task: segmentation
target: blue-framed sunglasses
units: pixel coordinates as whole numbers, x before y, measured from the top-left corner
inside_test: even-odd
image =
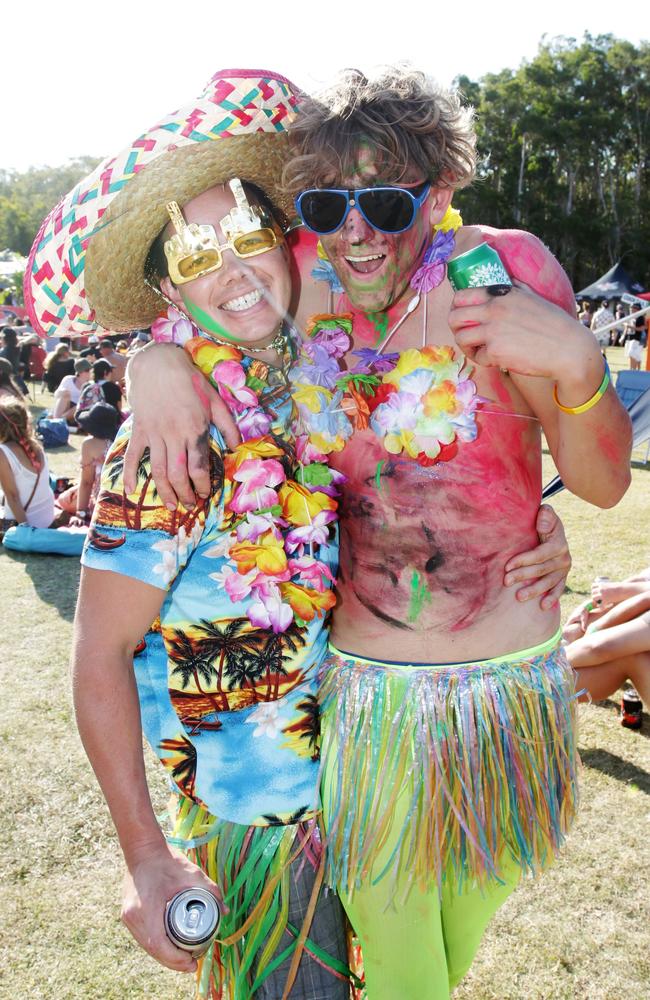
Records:
[[[431,183],[427,181],[413,188],[394,186],[382,186],[352,189],[321,188],[304,190],[295,200],[296,209],[306,228],[319,235],[328,235],[339,229],[344,223],[351,208],[356,208],[371,227],[383,233],[396,234],[403,232],[412,226],[419,210],[431,189]]]

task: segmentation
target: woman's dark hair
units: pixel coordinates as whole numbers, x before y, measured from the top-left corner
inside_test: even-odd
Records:
[[[14,370],[11,362],[4,358],[0,357],[0,387],[8,388],[18,399],[22,399],[22,394],[19,387],[14,379]]]

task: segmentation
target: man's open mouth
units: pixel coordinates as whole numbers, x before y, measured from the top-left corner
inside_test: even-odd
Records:
[[[346,261],[352,270],[360,274],[368,274],[373,273],[379,269],[385,259],[385,255],[381,254],[368,254],[366,255],[345,256]]]

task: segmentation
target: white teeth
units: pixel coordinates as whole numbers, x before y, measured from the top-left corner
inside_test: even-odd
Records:
[[[382,254],[375,254],[377,255],[357,256],[348,256],[344,259],[354,263],[361,262],[366,262],[381,259],[385,256]]]
[[[242,311],[252,307],[262,299],[263,295],[261,290],[257,289],[239,297],[222,304],[221,308],[228,311]]]

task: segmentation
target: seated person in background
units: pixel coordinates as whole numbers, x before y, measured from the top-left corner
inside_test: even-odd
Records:
[[[120,414],[116,408],[105,402],[98,402],[78,417],[79,426],[89,435],[82,441],[80,456],[80,477],[78,485],[72,486],[58,497],[58,504],[62,509],[74,515],[78,522],[87,524],[90,520],[99,490],[101,472],[105,457],[120,425]]]
[[[122,382],[125,376],[128,359],[126,356],[116,351],[111,340],[107,338],[100,341],[99,348],[99,352],[100,358],[105,360],[114,366],[117,371],[116,381]]]
[[[571,617],[563,631],[568,659],[577,674],[577,687],[587,692],[581,696],[583,700],[602,700],[612,695],[629,680],[646,705],[650,705],[650,574],[611,585],[611,590],[595,600],[612,602],[603,614],[597,609],[589,610],[591,602],[581,605]],[[594,620],[586,625],[585,612]],[[624,713],[621,722],[628,724]]]
[[[74,360],[71,354],[69,347],[66,343],[60,342],[57,346],[51,353],[47,355],[44,363],[45,373],[45,380],[48,391],[54,393],[65,375],[74,374]]]
[[[115,367],[109,362],[103,359],[98,359],[92,366],[93,381],[83,387],[75,412],[75,419],[78,423],[80,414],[88,411],[95,403],[104,402],[115,407],[118,411],[121,409],[122,391],[115,381],[117,373]]]
[[[44,363],[46,355],[41,339],[37,334],[30,332],[19,341],[20,356],[20,360],[25,376],[35,380],[42,380],[44,373]]]
[[[4,401],[7,399],[16,399],[22,401],[23,394],[14,377],[14,371],[10,361],[4,357],[0,357],[0,401]]]
[[[22,367],[20,361],[20,349],[18,346],[18,337],[15,328],[8,326],[4,326],[2,334],[2,346],[0,350],[0,359],[6,359],[12,366],[14,378],[23,393],[27,393],[27,389],[23,377]]]
[[[650,566],[638,573],[619,581],[611,581],[604,577],[595,578],[591,587],[591,597],[579,605],[568,618],[563,630],[563,637],[566,642],[570,642],[580,637],[588,631],[593,631],[590,627],[615,605],[650,590]]]
[[[86,359],[80,358],[74,361],[74,373],[63,377],[54,394],[54,402],[52,414],[54,418],[66,419],[70,424],[75,424],[75,411],[83,389],[90,379],[91,369],[90,362]]]
[[[0,487],[2,494],[0,505],[0,521],[12,520],[36,527],[49,527],[54,515],[54,496],[51,488],[46,457],[34,435],[28,411],[22,402],[5,397],[0,402]]]

